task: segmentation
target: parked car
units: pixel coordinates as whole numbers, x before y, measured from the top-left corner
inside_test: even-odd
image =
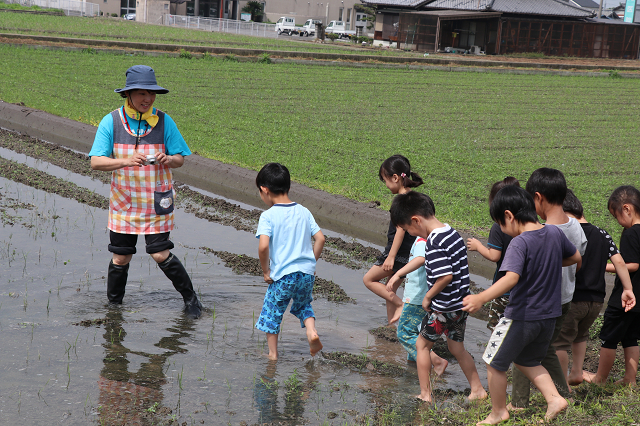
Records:
[[[330,21],[325,29],[325,33],[328,34],[332,33],[336,34],[341,38],[350,38],[356,36],[356,31],[352,30],[346,30],[345,23],[342,21],[337,21],[333,20],[335,21]]]
[[[135,21],[136,19],[136,14],[134,13],[129,13],[127,14],[126,14],[122,17],[126,20],[131,20]]]
[[[280,17],[276,23],[275,30],[277,33],[279,35],[283,33],[290,35],[298,33],[299,28],[295,26],[295,18],[291,17]]]
[[[306,37],[311,35],[311,36],[315,35],[316,28],[316,24],[320,23],[321,25],[322,21],[318,20],[308,19],[303,26],[299,29],[298,30],[300,37],[304,36]]]

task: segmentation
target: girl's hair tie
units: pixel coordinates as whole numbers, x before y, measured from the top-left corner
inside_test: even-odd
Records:
[[[401,173],[401,177],[404,178],[406,177],[406,174],[405,173]]]

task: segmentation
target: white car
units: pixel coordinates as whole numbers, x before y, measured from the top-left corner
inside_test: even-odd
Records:
[[[129,13],[127,14],[126,14],[122,17],[126,20],[131,20],[135,21],[136,19],[136,14],[134,13]]]

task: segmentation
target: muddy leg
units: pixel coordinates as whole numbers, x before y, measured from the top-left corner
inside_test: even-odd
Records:
[[[470,401],[475,400],[481,400],[486,399],[488,395],[482,385],[473,359],[465,348],[463,342],[457,342],[447,338],[448,347],[450,351],[455,357],[464,373],[471,387],[471,392],[468,398]]]
[[[585,381],[596,384],[602,384],[606,383],[607,379],[612,368],[614,364],[616,355],[616,349],[605,348],[601,347],[598,368],[597,373],[591,373],[583,370],[583,377]]]
[[[516,365],[516,366],[540,391],[543,395],[548,405],[548,406],[545,416],[545,421],[553,420],[555,418],[563,411],[567,408],[568,404],[566,400],[560,395],[551,377],[546,369],[540,365],[535,367],[527,367]]]
[[[426,402],[431,403],[432,401],[432,397],[430,377],[432,366],[430,356],[430,351],[434,344],[434,342],[427,341],[423,336],[418,336],[416,343],[417,354],[416,361],[421,393],[416,397]]]
[[[391,270],[387,271],[383,270],[380,266],[375,265],[364,275],[363,282],[368,289],[385,300],[387,310],[388,324],[391,324],[399,320],[403,306],[403,302],[395,293],[387,291],[386,286],[380,282],[383,278],[390,277],[395,273]]]
[[[278,359],[278,353],[277,349],[278,341],[278,334],[266,333],[266,337],[269,350],[268,357],[269,359],[274,360],[274,361]]]
[[[477,425],[486,425],[497,424],[508,420],[510,416],[506,406],[506,395],[507,379],[506,372],[499,371],[487,364],[487,373],[489,389],[491,395],[492,411],[483,421],[477,423]]]
[[[586,341],[582,342],[574,343],[572,345],[572,367],[568,377],[568,384],[573,386],[578,385],[583,382],[583,376],[582,372],[587,345]]]
[[[310,349],[310,354],[314,356],[324,347],[320,341],[317,331],[315,327],[315,317],[310,317],[304,320],[304,324],[305,326]]]
[[[638,345],[631,347],[624,347],[625,369],[625,374],[624,378],[616,382],[617,383],[633,386],[636,386],[636,378],[638,370],[638,364],[640,352]]]

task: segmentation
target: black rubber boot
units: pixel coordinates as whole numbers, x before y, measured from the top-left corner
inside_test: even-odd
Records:
[[[164,261],[158,264],[161,269],[164,273],[172,282],[175,288],[182,296],[185,304],[184,311],[188,318],[196,319],[200,317],[202,305],[201,305],[193,288],[191,280],[186,270],[178,258],[171,253],[170,253],[168,258]]]
[[[123,265],[116,265],[111,260],[108,268],[107,289],[107,296],[110,304],[121,304],[125,293],[125,288],[128,275],[129,264]]]

